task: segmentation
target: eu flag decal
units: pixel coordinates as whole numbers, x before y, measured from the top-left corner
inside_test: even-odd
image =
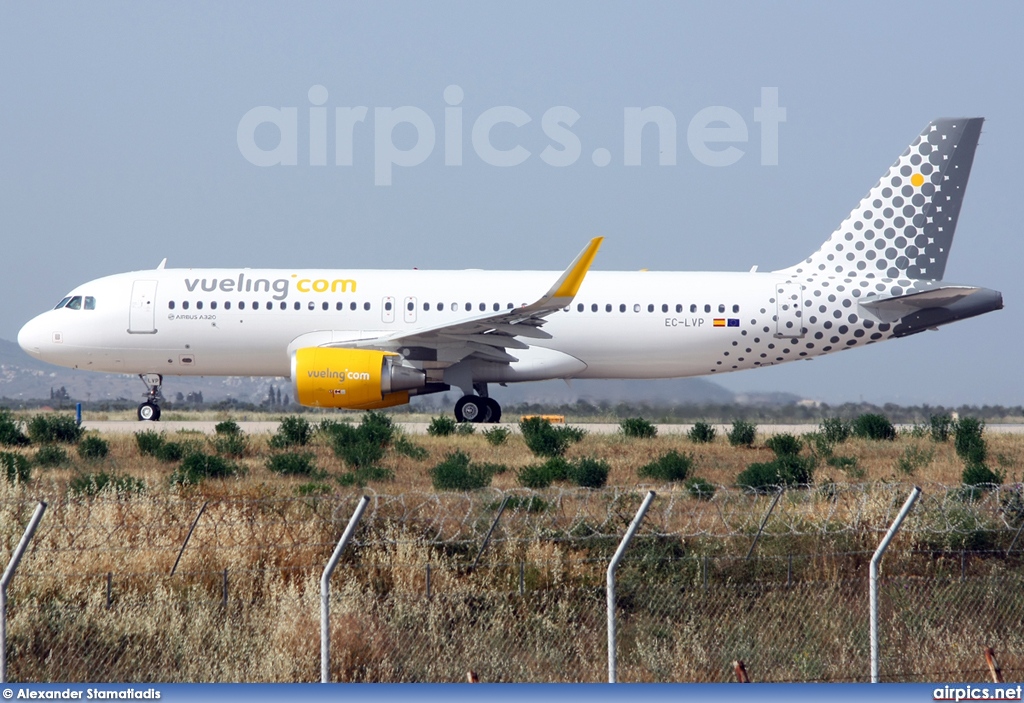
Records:
[[[730,327],[739,327],[740,325],[740,320],[735,318],[730,318],[729,317],[727,326]]]
[[[726,327],[726,319],[722,318],[714,318],[713,321],[713,327]]]

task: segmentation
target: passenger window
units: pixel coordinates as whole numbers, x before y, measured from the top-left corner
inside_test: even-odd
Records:
[[[343,309],[343,305],[341,302],[337,302],[336,305],[336,309],[337,311],[341,311]]]
[[[226,311],[231,309],[231,303],[230,301],[226,301],[224,305]]]
[[[585,308],[584,304],[581,303],[577,305],[577,311],[579,312],[583,312]]]
[[[706,313],[710,313],[711,311],[711,307],[709,304],[705,304],[704,308],[704,312]]]
[[[81,310],[82,300],[81,296],[73,296],[67,304],[66,308],[77,310]]]
[[[245,308],[245,302],[243,301],[239,301],[238,305],[238,309],[240,310],[244,310]],[[183,303],[183,306],[187,305]]]
[[[718,308],[718,312],[721,313],[725,313],[727,307],[723,304],[719,304]]]
[[[735,313],[739,313],[740,309],[739,305],[735,304],[732,307],[732,312]]]
[[[59,309],[65,306],[72,299],[69,297],[65,297],[56,305],[54,309]],[[172,308],[173,310],[173,305]]]
[[[625,304],[621,304],[620,303],[619,308],[620,313],[622,313],[626,312],[626,306]]]
[[[196,305],[196,309],[198,310],[202,310],[203,308],[203,302],[201,301],[197,301]]]
[[[385,310],[390,311],[392,310],[392,303],[389,301],[385,303]]]
[[[284,311],[288,308],[286,302],[282,301],[279,305],[280,310]]]
[[[606,304],[605,309],[606,312],[608,313],[612,312],[612,305],[610,304]]]
[[[356,311],[357,309],[357,303],[355,302],[351,302],[350,305],[350,310],[352,311]]]
[[[471,303],[467,302],[466,304],[465,302],[465,310],[467,311],[471,311],[472,307]]]
[[[170,310],[174,310],[175,308],[175,302],[173,301],[169,301],[168,306],[168,307]]]
[[[407,310],[411,312],[412,311],[414,310],[414,303],[410,301],[407,304]]]
[[[514,306],[513,303],[508,303],[507,305],[507,309],[513,309]]]
[[[640,304],[634,304],[633,309],[634,313],[639,313],[641,309],[641,308]]]
[[[295,311],[299,311],[301,309],[301,305],[300,303],[296,301],[293,306],[293,307]]]
[[[669,309],[668,305],[666,304],[662,304],[661,309],[663,313],[667,313]]]
[[[371,309],[371,305],[369,302],[365,302],[363,306],[363,309],[367,311],[368,311]]]
[[[308,304],[308,309],[311,311],[315,310],[315,303],[312,301],[311,300]]]
[[[649,304],[648,307],[648,312],[654,312],[654,307],[656,307],[652,304]]]
[[[496,302],[493,305],[493,311],[495,311],[496,312],[500,310],[500,304]]]
[[[599,309],[598,304],[594,303],[596,304],[592,304],[591,308],[592,312],[598,312]]]
[[[329,309],[329,305],[327,302],[323,302],[322,305],[322,310],[326,311]]]
[[[86,296],[84,299],[84,309],[89,310],[95,310],[95,298],[91,296]]]
[[[182,304],[182,309],[184,310],[188,310],[189,308],[189,301],[184,301]],[[69,303],[69,307],[71,307],[74,303],[74,299],[70,305]]]
[[[210,304],[210,306],[212,310],[216,310],[218,306],[218,304],[216,301],[212,301]]]
[[[697,311],[697,305],[695,304],[691,304],[690,307],[690,312],[692,313],[696,313]]]
[[[683,311],[683,305],[681,304],[677,304],[675,309],[677,313],[682,313]]]
[[[256,301],[252,303],[252,306],[253,310],[258,310],[259,308],[259,303],[260,302]]]
[[[430,303],[426,303],[426,301],[423,305],[423,310],[425,311],[429,311],[431,306],[430,307]]]
[[[482,313],[482,311],[486,311],[486,304],[484,303],[480,303],[479,305],[479,309]]]

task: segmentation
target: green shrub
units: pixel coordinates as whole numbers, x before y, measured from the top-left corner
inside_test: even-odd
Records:
[[[65,443],[72,444],[77,443],[83,434],[83,430],[77,424],[74,416],[57,414],[40,414],[32,417],[28,424],[28,434],[32,441],[39,444],[58,443]]]
[[[817,457],[823,458],[827,459],[833,455],[834,445],[823,432],[818,431],[803,434],[803,441],[812,453]]]
[[[759,492],[769,492],[782,487],[803,486],[811,483],[813,475],[813,460],[795,455],[783,455],[770,462],[753,463],[737,476],[736,485],[743,489]]]
[[[335,454],[350,468],[356,469],[377,464],[384,456],[386,452],[386,447],[372,440],[362,432],[361,428],[348,425],[338,425],[332,433],[332,447]]]
[[[850,478],[854,480],[862,480],[866,475],[866,471],[858,465],[857,457],[849,456],[834,455],[827,458],[828,465],[844,472]]]
[[[241,433],[234,433],[226,432],[217,434],[212,441],[215,451],[221,455],[237,458],[243,457],[246,453],[248,449],[248,439]]]
[[[777,457],[794,456],[798,455],[804,446],[798,438],[791,434],[785,433],[781,433],[770,436],[765,442],[765,446],[773,451]]]
[[[716,429],[708,423],[703,421],[697,421],[687,435],[691,442],[696,443],[710,443],[714,441],[716,434]]]
[[[562,456],[573,441],[580,441],[574,437],[578,434],[566,427],[555,428],[549,420],[538,417],[531,417],[520,421],[519,426],[528,447],[535,456],[549,457]]]
[[[460,436],[468,436],[474,434],[475,428],[474,424],[470,422],[461,422],[457,423],[456,430],[456,434]]]
[[[482,434],[490,445],[499,446],[505,444],[512,433],[508,428],[502,427],[493,427],[493,428],[483,431]]]
[[[165,442],[164,436],[156,431],[146,430],[135,434],[135,438],[138,450],[143,455],[157,456],[161,448]]]
[[[449,436],[455,433],[457,424],[454,418],[446,416],[439,416],[432,418],[427,428],[427,434],[431,436]]]
[[[843,443],[850,437],[852,429],[850,423],[839,418],[826,418],[819,424],[819,432],[824,438],[828,445],[832,446]]]
[[[691,496],[699,500],[711,500],[714,496],[716,489],[714,485],[705,479],[696,477],[686,481],[685,485],[687,490]]]
[[[930,433],[932,440],[938,443],[944,443],[948,440],[953,428],[953,423],[952,418],[948,415],[945,414],[941,415],[932,415],[929,420]]]
[[[133,493],[141,493],[145,491],[145,481],[130,476],[118,475],[112,475],[105,472],[81,474],[74,477],[69,481],[68,493],[82,496],[93,497],[102,492],[106,491],[121,496]]]
[[[641,417],[635,418],[626,418],[620,422],[620,430],[625,437],[636,438],[653,438],[657,436],[657,426]]]
[[[430,472],[433,486],[436,490],[475,490],[490,485],[491,479],[491,474],[486,468],[471,464],[469,456],[460,449],[447,455],[444,460],[433,467]]]
[[[987,450],[986,443],[983,437],[984,427],[984,422],[976,418],[970,417],[960,418],[953,426],[954,438],[954,446],[957,454],[967,466],[978,465],[983,465],[987,458]]]
[[[328,495],[332,493],[332,489],[330,485],[319,482],[312,482],[308,483],[302,484],[295,488],[295,494],[302,497],[309,496],[315,496]]]
[[[33,460],[36,465],[46,467],[51,467],[61,465],[67,463],[68,459],[68,454],[64,449],[56,445],[47,444],[39,447]]]
[[[337,482],[343,486],[355,486],[362,487],[372,481],[380,482],[393,480],[394,476],[392,470],[374,466],[365,466],[352,471],[343,473],[336,477]]]
[[[171,483],[184,485],[197,484],[208,478],[225,478],[241,474],[241,468],[219,456],[205,454],[196,450],[184,457],[180,465],[171,476]]]
[[[21,483],[28,482],[31,477],[31,469],[29,460],[23,455],[17,453],[3,452],[0,455],[0,470],[4,475],[9,483]]]
[[[109,446],[107,442],[97,435],[89,435],[80,440],[77,449],[79,456],[88,460],[96,460],[104,458],[109,454]]]
[[[24,446],[30,444],[30,439],[24,433],[22,429],[24,423],[20,420],[16,419],[10,411],[6,410],[0,409],[0,445],[5,446]]]
[[[364,438],[383,447],[389,447],[394,439],[396,433],[396,429],[393,422],[389,416],[383,413],[370,411],[364,414],[359,425],[360,432]]]
[[[305,418],[297,416],[289,416],[282,419],[277,432],[269,441],[271,448],[282,449],[294,446],[305,446],[309,441],[312,435],[313,427]]]
[[[266,468],[271,472],[283,475],[290,475],[309,476],[317,471],[314,453],[283,453],[271,456],[266,463]]]
[[[672,450],[650,463],[638,469],[638,477],[643,478],[650,478],[662,481],[682,481],[686,479],[693,466],[693,456],[686,454],[681,454],[677,451]]]
[[[917,470],[930,464],[934,456],[934,450],[930,449],[926,449],[916,446],[905,447],[903,454],[896,460],[896,469],[901,473],[908,476],[913,476]]]
[[[962,483],[967,486],[979,487],[993,485],[1000,485],[1005,477],[1001,474],[993,471],[983,464],[973,464],[966,467],[962,473]]]
[[[734,420],[731,429],[727,434],[728,443],[732,446],[745,446],[750,447],[754,444],[756,437],[756,424],[742,420]]]
[[[859,438],[880,441],[892,441],[896,439],[896,430],[892,423],[885,415],[873,413],[866,413],[859,416],[853,421],[852,428],[853,435]]]
[[[556,429],[566,437],[570,444],[577,443],[583,440],[588,434],[587,430],[581,427],[569,425],[564,425]]]
[[[537,496],[519,496],[513,495],[507,497],[506,506],[506,510],[511,511],[523,511],[529,513],[537,513],[546,511],[550,507],[548,502]],[[495,510],[500,506],[500,502],[495,502],[490,505],[488,509]]]
[[[227,420],[217,423],[215,426],[215,434],[219,436],[238,436],[242,435],[242,431],[239,425],[234,420]]]
[[[524,487],[532,489],[543,489],[549,487],[552,482],[551,474],[547,469],[545,464],[534,464],[522,467],[517,474],[517,481]]]
[[[420,461],[429,458],[429,451],[425,448],[411,441],[404,436],[400,436],[393,444],[395,452],[415,460]]]
[[[164,441],[157,449],[155,453],[156,458],[165,462],[172,462],[181,461],[190,451],[198,451],[191,444],[176,442],[168,442]]]
[[[570,480],[580,487],[597,489],[606,486],[610,466],[604,461],[587,457],[583,457],[572,463],[570,471]]]

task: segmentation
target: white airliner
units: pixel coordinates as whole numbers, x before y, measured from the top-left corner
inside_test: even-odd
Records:
[[[937,119],[924,130],[817,252],[791,267],[773,272],[590,272],[602,238],[594,238],[564,272],[496,271],[209,269],[158,269],[107,276],[76,287],[53,308],[23,326],[17,341],[32,356],[61,366],[140,375],[149,392],[138,410],[139,420],[158,420],[161,382],[166,375],[290,376],[298,402],[308,406],[360,409],[381,408],[407,403],[411,396],[460,388],[464,394],[454,408],[459,421],[497,422],[502,409],[488,394],[488,384],[571,378],[649,379],[717,374],[804,359],[907,335],[1002,308],[1000,292],[942,281],[983,119]]]

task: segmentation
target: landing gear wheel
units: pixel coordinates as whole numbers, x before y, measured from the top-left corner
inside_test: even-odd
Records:
[[[483,401],[489,409],[489,415],[486,422],[493,423],[498,423],[501,419],[502,411],[499,403],[492,398],[482,398]]]
[[[139,376],[147,388],[146,401],[139,405],[137,412],[138,421],[159,421],[161,412],[158,403],[161,397],[160,390],[162,383],[162,375],[154,373],[139,374]]]
[[[491,414],[491,409],[486,399],[473,395],[465,395],[456,404],[454,409],[455,417],[458,422],[470,422],[475,423],[488,422]]]
[[[138,420],[143,421],[158,421],[160,417],[160,407],[154,403],[148,401],[139,405],[137,413]]]

